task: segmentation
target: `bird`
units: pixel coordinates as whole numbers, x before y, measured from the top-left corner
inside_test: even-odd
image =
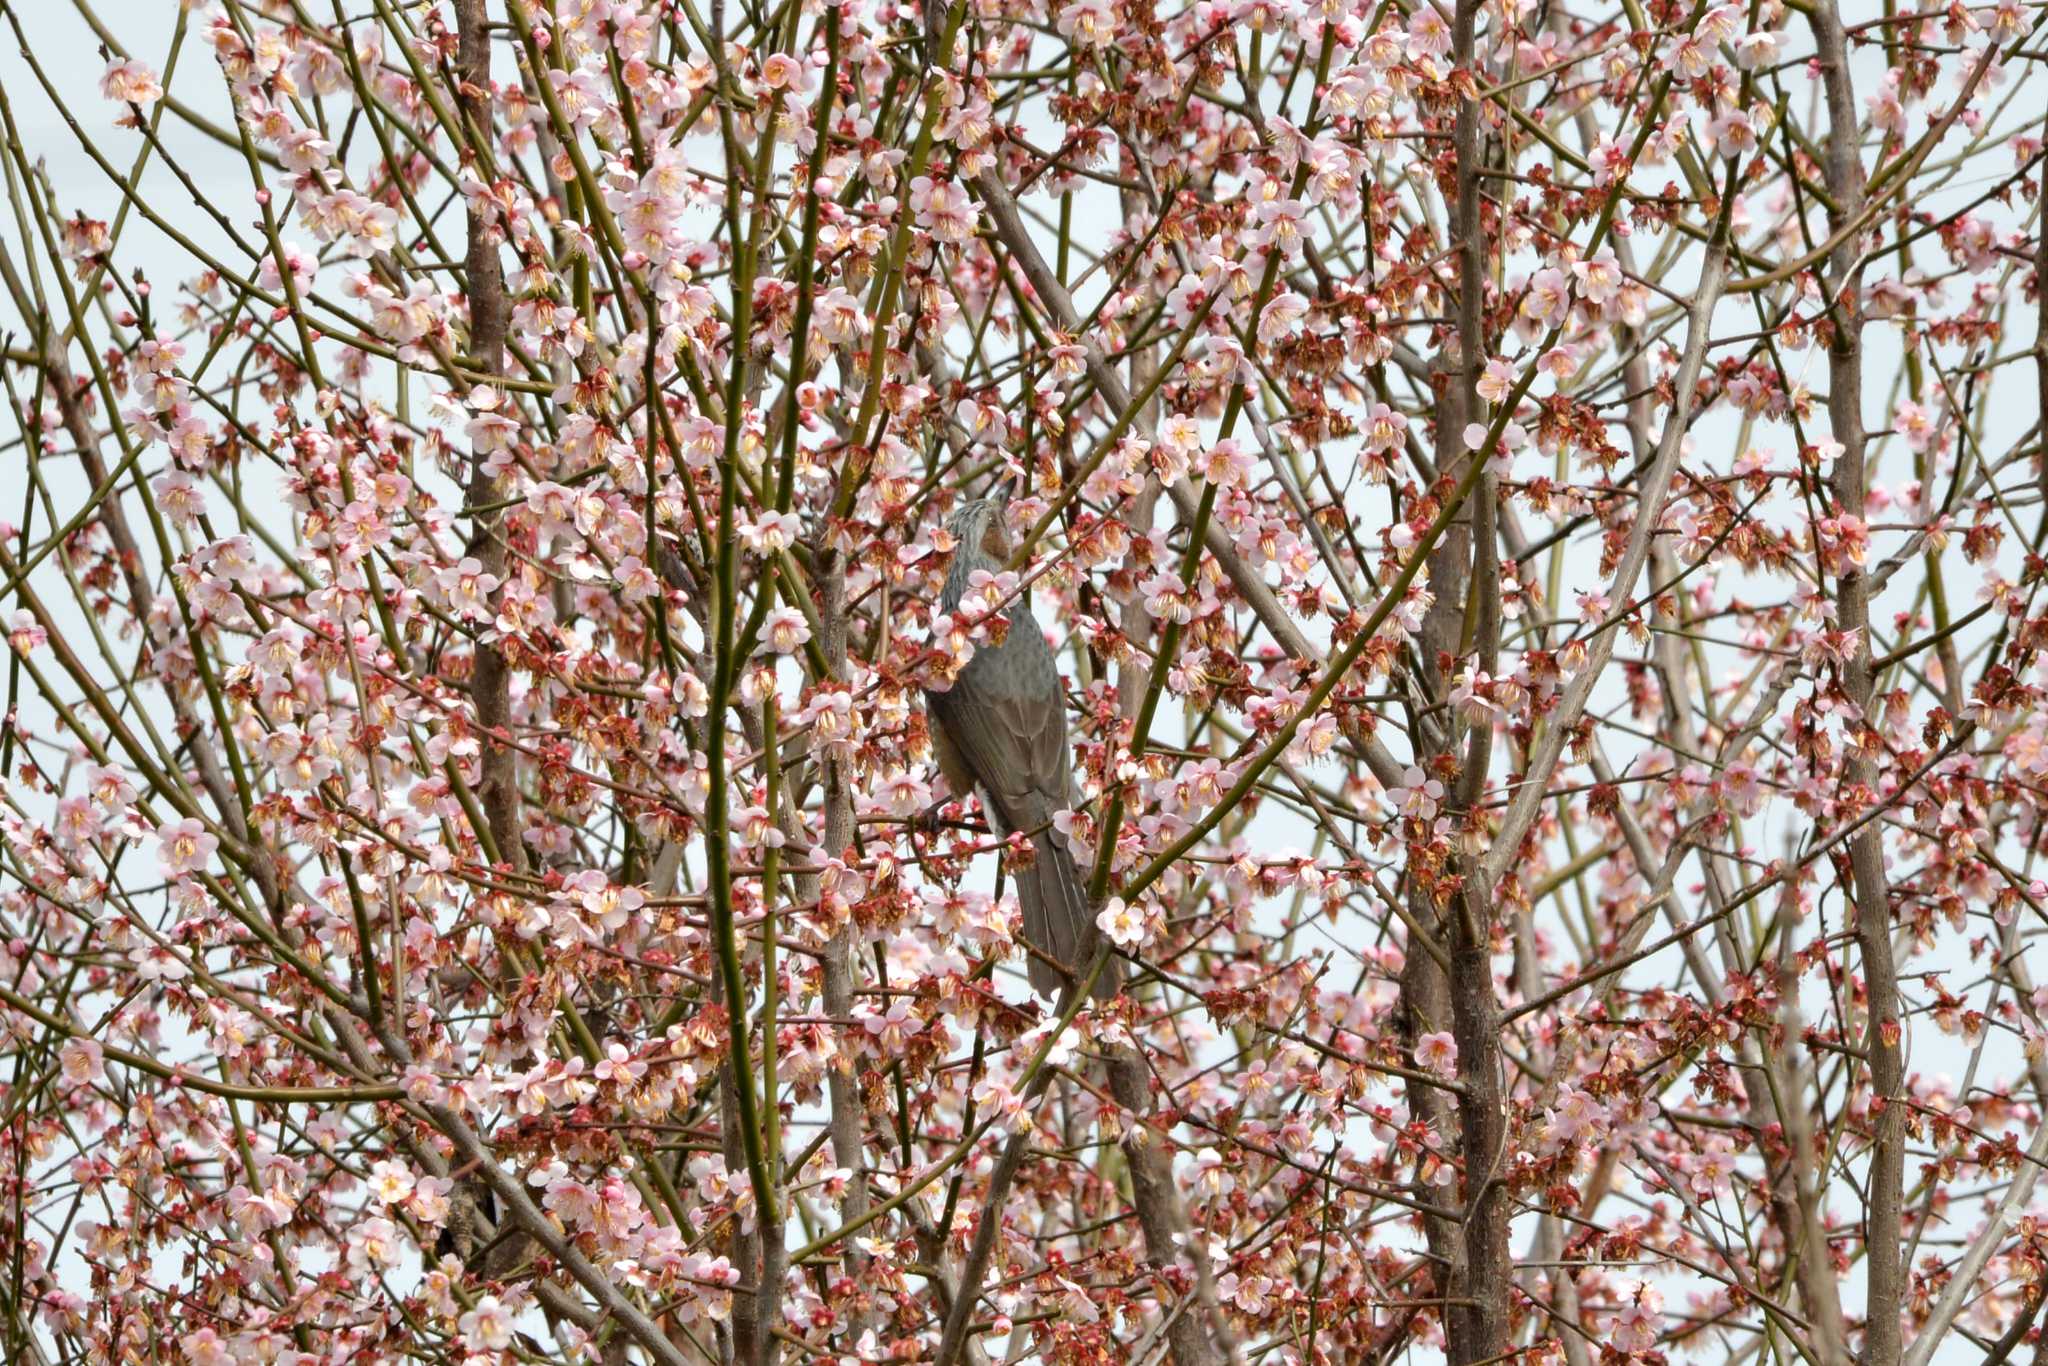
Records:
[[[1073,807],[1072,758],[1067,737],[1064,690],[1053,652],[1029,607],[1028,594],[1019,594],[1007,610],[1008,630],[1000,644],[984,639],[948,689],[925,692],[934,749],[941,769],[956,797],[977,791],[992,829],[1002,838],[1017,833],[1030,837],[1036,857],[1014,871],[1028,956],[1027,971],[1034,992],[1051,999],[1091,963],[1101,934],[1091,910],[1086,883],[1062,835],[1051,825],[1055,812]],[[1002,572],[1012,552],[1004,511],[1007,499],[998,493],[964,504],[946,522],[957,544],[940,600],[942,612],[956,611],[976,571]],[[1093,994],[1098,1001],[1114,1000],[1122,986],[1122,962],[1113,955],[1096,981]]]

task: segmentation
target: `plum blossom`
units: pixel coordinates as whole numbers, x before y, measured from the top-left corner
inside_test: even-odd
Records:
[[[802,613],[792,606],[773,610],[763,621],[763,635],[768,647],[778,654],[792,654],[811,639],[811,630]]]
[[[786,53],[776,52],[763,59],[761,70],[762,83],[772,90],[792,92],[798,94],[807,93],[812,87],[808,69],[803,63]]]
[[[1448,1079],[1456,1075],[1459,1051],[1453,1036],[1448,1031],[1425,1034],[1418,1039],[1415,1046],[1416,1062],[1424,1069]]]
[[[1610,1338],[1617,1350],[1633,1355],[1651,1350],[1662,1333],[1663,1293],[1646,1282],[1638,1281],[1628,1293],[1627,1302],[1615,1319]]]
[[[921,1032],[925,1025],[913,1014],[909,1000],[898,995],[884,1011],[869,1013],[863,1018],[863,1026],[879,1048],[887,1055],[900,1055],[911,1037]]]
[[[1112,897],[1097,915],[1096,922],[1105,935],[1121,949],[1136,949],[1142,947],[1147,937],[1146,918],[1141,907],[1129,905],[1120,898]]]
[[[1059,10],[1056,21],[1057,31],[1082,47],[1099,49],[1110,46],[1114,39],[1116,26],[1112,7],[1108,0],[1075,0]]]
[[[1562,271],[1546,267],[1532,276],[1519,308],[1522,316],[1541,326],[1549,327],[1559,325],[1563,321],[1569,302],[1567,279]]]
[[[187,818],[157,828],[158,864],[164,875],[170,878],[180,878],[205,869],[219,846],[219,839],[205,828],[204,823],[196,818]]]
[[[398,1204],[407,1200],[415,1188],[415,1179],[411,1170],[402,1163],[391,1160],[380,1160],[372,1165],[371,1187],[376,1198],[386,1204]]]
[[[1272,299],[1260,313],[1257,334],[1261,345],[1272,345],[1290,334],[1296,325],[1309,311],[1309,300],[1295,291],[1285,291]]]
[[[1603,250],[1595,256],[1574,262],[1571,267],[1579,295],[1595,305],[1604,305],[1617,294],[1624,281],[1619,264],[1611,250]]]
[[[1904,439],[1909,448],[1917,452],[1923,452],[1935,445],[1939,436],[1939,429],[1932,411],[1911,399],[1901,399],[1894,409],[1893,427]]]
[[[1739,159],[1756,149],[1759,139],[1758,130],[1748,114],[1741,111],[1730,111],[1715,118],[1709,126],[1708,133],[1719,155],[1731,159]]]
[[[236,1366],[237,1352],[213,1327],[202,1327],[177,1338],[179,1348],[188,1366]]]
[[[909,771],[898,769],[887,776],[875,789],[875,795],[882,805],[894,815],[907,816],[923,811],[932,800],[932,791],[928,784]]]
[[[626,1086],[636,1084],[647,1072],[647,1063],[635,1059],[625,1044],[615,1040],[606,1046],[606,1054],[595,1065],[592,1075],[597,1082]]]
[[[101,92],[106,98],[122,103],[143,106],[152,104],[163,98],[164,91],[157,73],[145,63],[131,59],[111,63],[103,73],[100,84]]]
[[[1420,767],[1411,766],[1404,771],[1403,784],[1390,792],[1398,811],[1403,815],[1425,821],[1433,819],[1446,791],[1441,781],[1426,775]]]
[[[104,1078],[102,1045],[97,1040],[74,1037],[66,1042],[60,1051],[61,1070],[66,1080],[75,1085],[95,1084]]]
[[[28,610],[21,609],[11,614],[8,635],[9,645],[18,654],[25,655],[32,654],[48,643],[48,633]]]
[[[952,183],[920,176],[912,185],[911,204],[918,217],[919,225],[941,241],[963,242],[974,234],[975,214],[970,197],[964,189]]]
[[[512,1313],[496,1295],[479,1296],[472,1308],[461,1315],[458,1324],[464,1346],[472,1352],[492,1352],[503,1351],[512,1345],[514,1329]]]

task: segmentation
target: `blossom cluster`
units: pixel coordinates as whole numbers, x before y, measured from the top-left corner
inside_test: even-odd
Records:
[[[0,275],[20,320],[2,357],[24,496],[0,530],[10,688],[0,739],[0,1267],[0,1338],[10,1359],[224,1363],[849,1360],[1650,1362],[1757,1351],[1922,1366],[1946,1333],[2012,1346],[2033,1332],[2046,1242],[2032,1174],[2048,1156],[2043,773],[2048,773],[2041,438],[2047,299],[2037,5],[1796,2],[805,0],[778,8],[649,0],[458,0],[407,6],[227,0],[167,7],[160,53],[114,30],[98,81],[66,87],[67,55],[29,44],[5,83],[61,107],[45,148],[103,172],[82,192],[14,157]],[[1001,829],[993,792],[947,778],[927,700],[1016,630],[1042,632],[1058,661],[1071,790],[1039,832]],[[1057,1000],[1033,993],[1020,883],[1053,850],[1088,882],[1092,954]],[[958,508],[985,497],[1013,554],[947,594]],[[184,201],[207,158],[247,181],[235,204]]]

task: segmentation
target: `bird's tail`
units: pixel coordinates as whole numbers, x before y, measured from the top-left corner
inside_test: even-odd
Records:
[[[1017,888],[1023,916],[1024,938],[1029,945],[1078,974],[1088,970],[1100,941],[1100,932],[1090,908],[1085,882],[1061,835],[1047,830],[1034,840],[1036,856],[1028,869],[1018,869]],[[1066,982],[1060,970],[1035,953],[1028,960],[1029,979],[1036,992],[1056,1000]],[[1097,1001],[1108,1002],[1117,996],[1123,981],[1123,961],[1113,953],[1096,981],[1093,994]]]

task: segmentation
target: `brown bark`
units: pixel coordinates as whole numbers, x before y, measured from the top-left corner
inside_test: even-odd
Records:
[[[827,1074],[832,1152],[836,1164],[850,1172],[844,1206],[848,1223],[865,1217],[870,1205],[863,1140],[862,1103],[857,1076],[836,1061]],[[852,843],[854,831],[853,799],[844,758],[829,752],[823,756],[825,852],[832,857],[843,856]],[[832,1019],[846,1019],[852,1016],[856,981],[853,957],[853,928],[850,923],[839,927],[828,941],[824,951],[822,992],[825,1011]],[[828,666],[836,673],[846,667],[847,635],[844,562],[836,553],[830,556],[822,572],[823,599],[820,615],[824,630],[822,645]]]
[[[1191,1230],[1181,1205],[1165,1140],[1141,1119],[1152,1112],[1147,1063],[1141,1054],[1126,1044],[1112,1048],[1106,1061],[1111,1092],[1123,1108],[1141,1120],[1128,1129],[1122,1146],[1132,1185],[1132,1203],[1145,1238],[1147,1265],[1155,1279],[1164,1277],[1170,1265],[1192,1274],[1194,1306],[1161,1307],[1171,1316],[1165,1328],[1173,1359],[1180,1366],[1220,1365],[1231,1358],[1236,1344],[1222,1315],[1212,1281],[1206,1246],[1180,1247]]]
[[[1463,886],[1446,895],[1415,885],[1410,892],[1419,923],[1428,925],[1442,907],[1439,937],[1449,949],[1449,972],[1434,982],[1434,960],[1411,945],[1409,962],[1418,999],[1408,1002],[1411,1020],[1447,1007],[1458,1052],[1459,1091],[1453,1108],[1438,1090],[1423,1101],[1446,1142],[1445,1111],[1454,1110],[1463,1212],[1456,1226],[1428,1229],[1432,1251],[1449,1261],[1443,1279],[1447,1360],[1457,1366],[1499,1358],[1510,1346],[1512,1268],[1508,1237],[1512,1201],[1500,1178],[1506,1137],[1497,1000],[1492,971],[1493,902],[1476,870],[1452,860]],[[1420,669],[1426,704],[1444,721],[1439,732],[1423,720],[1419,749],[1428,760],[1447,753],[1459,758],[1448,809],[1454,823],[1484,794],[1493,736],[1489,723],[1460,729],[1448,704],[1450,683],[1444,661],[1477,654],[1482,669],[1495,661],[1499,620],[1499,574],[1494,477],[1488,472],[1464,516],[1450,527],[1430,559],[1431,605],[1422,635]],[[1460,102],[1454,125],[1455,185],[1450,234],[1457,245],[1456,355],[1450,359],[1438,414],[1439,479],[1457,479],[1484,452],[1468,452],[1459,460],[1444,459],[1468,424],[1483,416],[1475,383],[1488,342],[1482,314],[1488,253],[1479,186],[1488,150],[1476,99]],[[1453,21],[1454,60],[1463,68],[1473,61],[1478,0],[1460,0]]]
[[[1904,1119],[1898,992],[1891,941],[1890,899],[1884,870],[1880,827],[1873,822],[1850,843],[1857,936],[1866,982],[1869,1015],[1864,1046],[1871,1070],[1873,1142],[1865,1208],[1864,1244],[1868,1272],[1863,1359],[1867,1366],[1896,1366],[1901,1352]],[[1830,481],[1839,513],[1862,517],[1867,493],[1866,440],[1862,416],[1861,267],[1856,233],[1844,231],[1862,213],[1865,175],[1858,148],[1859,122],[1843,26],[1834,0],[1822,0],[1811,13],[1830,123],[1824,169],[1833,207],[1830,226],[1840,238],[1828,260],[1826,285],[1832,328],[1828,406],[1833,439],[1842,446]],[[1841,686],[1869,722],[1874,685],[1869,636],[1869,586],[1861,566],[1850,564],[1837,579],[1837,620],[1843,630],[1857,633],[1854,651],[1842,671]],[[1874,800],[1878,768],[1869,750],[1859,745],[1846,752],[1845,781]]]
[[[500,649],[480,641],[475,651],[470,684],[482,753],[482,774],[478,795],[498,859],[516,869],[525,869],[515,756],[504,740],[511,722],[510,671]],[[501,372],[510,307],[496,233],[488,204],[472,198],[467,208],[466,292],[470,318],[470,349],[479,371],[490,376]],[[464,79],[458,97],[478,175],[489,174],[492,119],[490,42],[485,0],[457,0],[458,63]],[[472,528],[470,550],[486,573],[502,580],[509,562],[499,512],[479,513]],[[466,496],[471,507],[486,507],[497,501],[495,482],[480,458],[473,463]]]

